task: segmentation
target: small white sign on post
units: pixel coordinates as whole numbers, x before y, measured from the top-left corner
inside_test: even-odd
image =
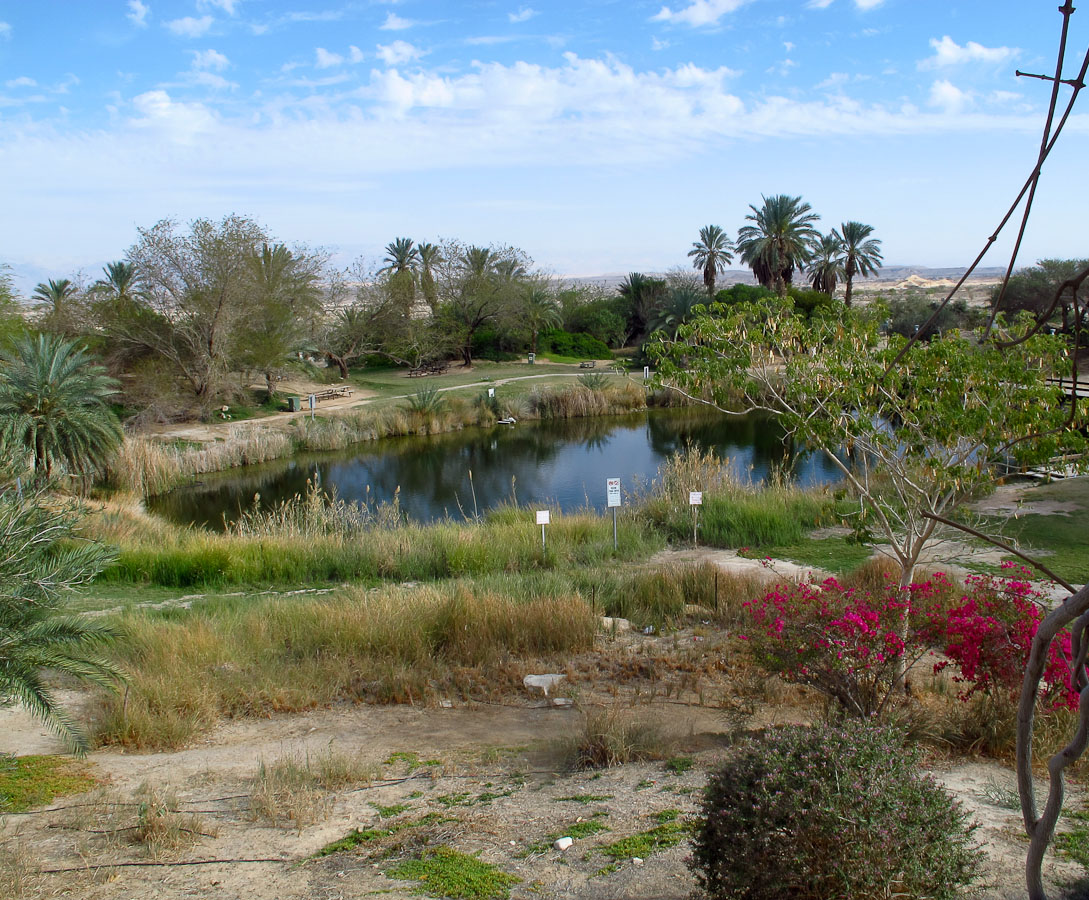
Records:
[[[536,513],[536,523],[541,526],[542,542],[542,552],[544,552],[546,548],[545,526],[550,525],[550,511],[546,510],[538,510]]]
[[[693,511],[693,542],[694,546],[698,545],[698,512],[699,508],[702,504],[702,497],[703,495],[701,491],[689,491],[689,503]]]
[[[693,491],[689,493],[689,505],[695,506],[702,505],[702,492],[697,491]]]
[[[494,398],[495,394],[495,389],[493,388],[488,388],[488,397],[490,398]]]
[[[607,478],[607,507],[612,509],[614,542],[614,551],[618,550],[617,521],[617,514],[616,509],[621,506],[620,478]]]
[[[644,381],[648,381],[650,376],[650,371],[649,366],[644,366],[643,375]]]
[[[607,508],[621,507],[621,491],[620,478],[607,478]]]
[[[316,406],[317,400],[315,394],[311,393],[308,398],[312,421],[314,418],[314,413]]]

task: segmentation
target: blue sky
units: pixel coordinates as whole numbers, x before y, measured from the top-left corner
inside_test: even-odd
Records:
[[[1041,73],[1053,68],[1060,21],[1054,0],[555,0],[452,2],[429,0],[20,0],[0,4],[0,261],[12,265],[24,290],[43,277],[96,276],[103,262],[122,257],[139,228],[160,220],[250,214],[283,240],[327,247],[345,264],[358,255],[374,258],[395,236],[516,244],[552,273],[575,274],[660,270],[681,263],[700,226],[714,222],[733,232],[762,194],[801,194],[821,216],[824,231],[852,218],[874,225],[890,264],[965,265],[975,256],[1035,160],[1049,90],[1044,82],[1015,78],[1015,68]],[[1087,115],[1079,114],[1049,165],[1023,257],[1087,255],[1084,224]],[[1072,17],[1070,75],[1089,41],[1089,9]]]

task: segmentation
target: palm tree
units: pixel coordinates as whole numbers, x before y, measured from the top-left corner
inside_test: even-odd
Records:
[[[656,311],[648,327],[651,332],[661,330],[667,331],[670,337],[675,339],[678,328],[691,316],[693,308],[699,304],[705,304],[707,299],[695,284],[679,284],[669,289],[661,305]]]
[[[668,286],[664,280],[651,278],[641,273],[634,272],[629,274],[617,289],[618,293],[628,301],[627,319],[629,335],[640,336],[649,333],[651,324],[655,319],[664,301]]]
[[[60,706],[42,677],[43,670],[51,670],[112,689],[122,674],[116,665],[96,653],[98,647],[117,636],[115,627],[78,616],[64,615],[60,610],[60,593],[88,581],[113,559],[113,552],[101,544],[74,540],[72,516],[57,509],[56,504],[41,502],[36,494],[25,498],[10,490],[0,492],[0,703],[19,702],[81,753],[88,749],[87,739]]]
[[[822,235],[813,249],[813,254],[808,264],[808,275],[814,290],[833,296],[839,279],[844,274],[844,254],[842,242],[835,231],[827,235]]]
[[[109,398],[117,392],[118,383],[106,375],[104,369],[90,360],[84,349],[56,335],[41,334],[35,337],[26,336],[16,341],[9,350],[0,354],[0,442],[8,454],[25,453],[30,457],[36,478],[42,480],[50,478],[58,462],[71,474],[87,476],[100,471],[123,438],[123,431],[117,418],[107,405]]]
[[[687,255],[693,258],[693,267],[702,270],[704,282],[710,297],[714,296],[717,273],[725,271],[727,264],[732,261],[733,244],[727,234],[718,225],[708,225],[700,229],[700,240],[694,243]]]
[[[750,204],[751,213],[745,219],[756,224],[743,226],[739,231],[737,247],[742,261],[751,266],[759,283],[774,290],[781,297],[785,297],[795,269],[805,264],[809,257],[811,244],[817,239],[818,233],[812,223],[819,221],[819,216],[811,212],[811,206],[799,198],[786,195],[777,195],[763,198],[763,206],[759,209]]]
[[[442,261],[440,246],[426,242],[421,242],[417,246],[420,274],[420,285],[426,301],[434,313],[438,304],[438,298],[433,271]]]
[[[97,280],[92,287],[93,292],[104,295],[113,301],[127,302],[140,298],[142,294],[142,280],[139,272],[135,264],[122,261],[108,263],[103,269],[106,278]]]
[[[462,258],[462,263],[468,274],[474,277],[482,277],[492,274],[499,261],[498,256],[489,247],[471,246],[465,249]]]
[[[397,238],[385,247],[386,255],[383,261],[387,264],[378,271],[396,274],[406,272],[415,273],[418,257],[418,251],[412,239],[406,238]]]
[[[522,310],[525,320],[531,331],[531,339],[532,351],[535,355],[538,350],[538,338],[540,331],[558,328],[562,322],[562,316],[559,305],[554,295],[542,285],[534,285],[526,294]]]
[[[842,223],[840,232],[832,231],[842,243],[845,256],[844,273],[846,283],[845,304],[850,307],[852,298],[853,280],[855,275],[868,276],[873,274],[883,265],[883,258],[880,251],[881,240],[869,238],[875,229],[871,226],[853,221]]]
[[[32,297],[47,304],[56,312],[61,311],[66,301],[78,295],[78,287],[68,279],[55,280],[51,279],[46,283],[38,283],[33,292]]]

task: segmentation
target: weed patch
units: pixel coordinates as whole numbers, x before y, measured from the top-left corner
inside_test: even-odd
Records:
[[[86,792],[97,784],[84,765],[64,757],[48,755],[36,755],[19,757],[0,754],[0,813],[21,812],[31,808],[51,804],[55,797]]]
[[[389,878],[419,882],[417,892],[454,900],[505,900],[509,897],[511,888],[520,883],[521,879],[475,857],[460,853],[443,845],[423,852],[419,857],[403,861],[387,869],[385,873]]]

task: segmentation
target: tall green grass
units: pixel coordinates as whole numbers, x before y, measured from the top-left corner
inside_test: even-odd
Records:
[[[672,539],[690,542],[693,532],[693,512],[689,502],[689,491],[703,491],[703,499],[698,511],[698,537],[701,544],[729,548],[786,546],[799,543],[811,529],[832,518],[833,499],[826,489],[806,489],[782,480],[774,480],[764,485],[756,485],[741,479],[727,462],[697,447],[690,447],[671,458],[659,468],[656,481],[643,495],[640,502],[647,519]]]
[[[613,559],[630,559],[648,556],[661,546],[661,538],[632,513],[620,517],[619,552],[613,551],[611,521],[594,513],[554,514],[545,551],[529,510],[506,510],[477,523],[402,524],[384,528],[382,522],[360,530],[343,521],[329,534],[284,513],[279,528],[253,526],[224,535],[178,525],[118,505],[91,518],[86,527],[87,535],[120,547],[118,561],[99,577],[105,581],[154,584],[169,587],[216,587],[239,584],[296,584],[320,582],[395,580],[429,581],[460,576],[598,564]]]

